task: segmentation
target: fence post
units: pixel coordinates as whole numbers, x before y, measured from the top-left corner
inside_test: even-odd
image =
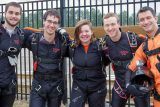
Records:
[[[64,10],[63,9],[65,5],[65,0],[60,0],[60,9],[61,21],[61,27],[64,27]]]

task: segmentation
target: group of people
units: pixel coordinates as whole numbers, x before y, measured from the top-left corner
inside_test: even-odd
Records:
[[[45,107],[47,103],[47,107],[60,107],[62,98],[64,91],[64,83],[62,70],[64,57],[69,57],[73,64],[72,72],[73,78],[72,89],[71,94],[70,107],[84,107],[87,101],[90,107],[105,107],[105,100],[107,91],[106,86],[106,74],[105,67],[111,63],[115,76],[115,80],[112,92],[112,101],[111,103],[112,107],[125,107],[127,101],[130,96],[132,96],[135,102],[135,107],[150,107],[150,91],[153,91],[154,95],[154,107],[160,107],[160,59],[159,52],[160,44],[158,39],[160,39],[159,34],[160,30],[157,23],[158,20],[154,10],[149,7],[143,7],[138,11],[137,16],[140,25],[146,33],[146,38],[140,36],[132,32],[122,32],[120,28],[120,22],[118,16],[114,13],[107,13],[103,18],[103,27],[106,34],[103,38],[96,39],[93,31],[91,22],[88,20],[81,20],[76,23],[74,35],[74,40],[71,40],[68,34],[60,29],[58,29],[60,24],[60,14],[54,9],[46,11],[43,16],[43,31],[39,32],[33,32],[33,30],[26,30],[18,28],[17,25],[20,20],[22,12],[21,6],[15,2],[11,2],[5,5],[5,21],[0,24],[0,100],[1,107],[12,107],[16,96],[16,82],[17,84],[15,69],[17,61],[17,57],[22,48],[28,48],[33,54],[33,65],[34,69],[32,87],[30,95],[29,107]],[[139,78],[140,84],[132,82],[132,75],[141,70],[143,73],[143,69],[137,69],[141,66],[141,62],[150,70],[148,70],[152,75],[153,83],[154,87],[148,90],[145,87],[150,88],[142,78]]]

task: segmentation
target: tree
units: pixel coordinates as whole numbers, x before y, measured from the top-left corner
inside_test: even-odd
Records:
[[[64,17],[64,25],[66,26],[70,26],[74,27],[76,22],[77,22],[82,19],[87,19],[91,21],[94,27],[95,26],[101,26],[102,24],[102,12],[101,14],[100,9],[99,11],[98,9],[96,14],[96,9],[94,8],[91,9],[91,11],[87,9],[85,10],[87,11],[81,10],[83,9],[78,9],[76,10],[72,8],[71,9],[67,10],[69,9],[65,9],[65,10],[64,14],[65,12],[63,19]]]

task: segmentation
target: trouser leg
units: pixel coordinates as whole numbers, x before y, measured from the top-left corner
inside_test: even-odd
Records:
[[[0,88],[1,93],[0,100],[0,107],[13,107],[13,105],[16,95],[17,90],[16,81],[15,79],[11,79],[13,80],[8,84],[9,85],[3,88]]]
[[[150,107],[150,95],[148,94],[144,96],[136,96],[134,100],[135,102],[135,107]]]
[[[125,107],[127,100],[127,99],[122,98],[116,93],[114,89],[112,89],[112,102],[111,103],[112,107]]]
[[[47,103],[48,101],[48,107],[60,107],[62,99],[63,93],[63,83],[59,83],[58,85],[57,83],[57,86],[53,88],[52,89],[48,94],[49,94],[48,99]]]
[[[90,94],[89,93],[88,99],[89,107],[105,107],[105,99],[107,91],[106,87],[102,87],[102,88]]]
[[[15,96],[17,95],[13,94],[11,95],[6,95],[0,96],[0,107],[13,107],[13,104],[15,100]]]
[[[71,97],[70,106],[68,107],[84,107],[86,99],[86,94],[80,89],[76,83],[73,83],[72,92],[71,93]]]
[[[32,90],[30,94],[30,98],[29,107],[45,107],[45,103],[46,101],[43,97],[39,96],[39,95],[36,91]]]

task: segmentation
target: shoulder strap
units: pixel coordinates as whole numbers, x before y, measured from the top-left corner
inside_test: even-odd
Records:
[[[20,41],[23,43],[24,41],[24,31],[18,27],[16,27],[17,31],[17,33],[19,36]]]
[[[40,37],[40,33],[33,33],[32,35],[31,46],[32,44],[31,48],[32,46],[33,56],[34,60],[36,60],[38,57],[38,50]]]
[[[131,47],[137,47],[137,43],[138,45],[137,40],[137,38],[136,40],[137,36],[135,33],[131,32],[126,32],[130,46]]]
[[[69,47],[69,56],[72,61],[73,61],[74,54],[75,50],[75,48],[71,47]]]
[[[134,54],[138,47],[137,36],[134,32],[126,32],[126,33],[130,47],[133,55],[134,55]]]
[[[159,54],[160,52],[160,47],[155,49],[151,50],[148,49],[148,39],[144,41],[146,42],[143,43],[143,50],[147,57],[150,56],[157,54]]]

